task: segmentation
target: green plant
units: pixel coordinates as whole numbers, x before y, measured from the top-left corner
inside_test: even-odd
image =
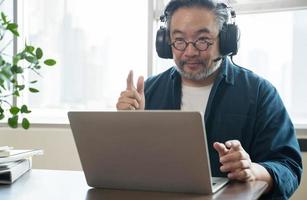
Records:
[[[39,70],[44,66],[52,66],[56,64],[56,61],[52,59],[48,59],[42,60],[43,56],[43,51],[41,48],[32,46],[26,43],[23,49],[19,52],[14,55],[9,55],[4,52],[9,45],[13,41],[10,41],[6,44],[4,44],[4,39],[7,35],[7,33],[14,36],[19,38],[18,25],[8,20],[6,15],[1,11],[0,24],[0,47],[3,49],[0,49],[0,121],[6,118],[9,126],[13,128],[18,128],[18,123],[21,119],[21,124],[24,129],[28,129],[30,126],[30,122],[25,116],[31,112],[28,107],[28,106],[24,104],[20,106],[10,103],[9,98],[15,97],[16,100],[21,97],[22,93],[26,90],[32,93],[36,93],[40,91],[35,88],[34,84],[38,81],[36,80],[31,80],[27,81],[25,78],[25,73],[33,73],[40,75]]]

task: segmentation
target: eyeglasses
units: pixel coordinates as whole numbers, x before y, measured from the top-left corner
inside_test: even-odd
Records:
[[[212,44],[213,46],[213,42],[210,42],[204,39],[200,38],[193,42],[188,42],[183,39],[177,39],[173,42],[169,45],[171,45],[176,49],[180,51],[185,51],[189,44],[191,43],[196,49],[200,51],[204,51],[208,50],[208,49]]]

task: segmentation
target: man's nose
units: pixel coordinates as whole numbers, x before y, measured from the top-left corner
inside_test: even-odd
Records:
[[[194,43],[188,43],[188,44],[185,50],[184,55],[188,57],[191,57],[199,55],[199,50],[195,48],[196,47],[192,44]]]

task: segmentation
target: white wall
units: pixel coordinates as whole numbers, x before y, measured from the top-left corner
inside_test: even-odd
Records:
[[[4,128],[0,128],[0,146],[12,146],[15,148],[24,149],[35,148],[39,148],[44,150],[44,156],[35,156],[33,159],[33,168],[48,169],[71,170],[82,170],[81,165],[77,151],[70,128],[32,128],[29,130],[16,129]]]
[[[306,189],[307,187],[307,176],[306,169],[305,169],[307,165],[307,152],[303,152],[305,153],[302,153],[303,163],[303,173],[302,180],[300,186],[293,196],[292,195],[291,200],[297,200],[306,199],[307,193]],[[307,130],[305,126],[304,129],[297,130],[297,134],[298,138],[302,138],[307,139]]]
[[[307,187],[307,177],[306,170],[305,168],[303,173],[302,180],[302,181],[300,186],[293,196],[292,195],[291,200],[299,200],[306,199],[307,193],[306,189]],[[302,155],[303,157],[303,166],[307,167],[307,153],[303,153]]]

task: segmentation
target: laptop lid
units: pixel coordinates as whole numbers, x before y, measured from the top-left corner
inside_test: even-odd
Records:
[[[204,126],[203,114],[199,112],[175,111],[126,111],[112,112],[108,111],[106,112],[69,112],[68,114],[73,134],[87,182],[89,186],[100,188],[142,190],[176,192],[186,192],[212,194],[211,173]]]

